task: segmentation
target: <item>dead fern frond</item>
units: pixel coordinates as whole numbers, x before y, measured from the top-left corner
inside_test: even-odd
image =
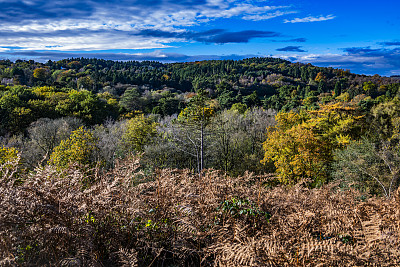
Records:
[[[123,266],[200,266],[328,266],[400,266],[400,191],[395,192],[393,199],[370,198],[364,202],[359,200],[359,194],[355,191],[340,192],[333,183],[319,189],[310,189],[301,184],[289,188],[281,186],[272,188],[266,187],[273,175],[258,176],[248,173],[239,177],[229,177],[219,171],[211,170],[205,171],[201,178],[187,170],[158,170],[149,175],[141,171],[139,159],[135,157],[117,161],[115,168],[107,172],[93,170],[90,185],[83,182],[88,180],[87,174],[78,166],[72,166],[60,172],[50,166],[38,167],[33,173],[21,175],[22,185],[15,185],[8,174],[0,179],[0,266],[20,265],[33,266],[51,265],[70,266],[98,266],[102,265]]]

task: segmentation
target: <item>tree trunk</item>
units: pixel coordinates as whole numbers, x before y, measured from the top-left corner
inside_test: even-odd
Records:
[[[204,106],[203,109],[203,113],[201,121],[201,142],[200,147],[200,176],[201,178],[201,173],[203,169],[204,163]]]

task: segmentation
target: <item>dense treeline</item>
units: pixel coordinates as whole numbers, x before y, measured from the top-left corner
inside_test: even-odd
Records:
[[[164,64],[156,62],[120,62],[82,58],[80,59],[69,59],[43,64],[32,61],[0,61],[0,78],[3,85],[11,84],[33,87],[50,86],[54,92],[76,90],[80,91],[86,90],[109,102],[115,99],[120,102],[120,113],[135,110],[141,110],[146,113],[155,113],[165,115],[172,115],[184,107],[183,98],[191,92],[196,92],[200,89],[205,89],[209,91],[212,98],[217,99],[221,108],[229,108],[235,103],[242,103],[248,106],[261,106],[278,110],[282,109],[287,111],[302,106],[317,106],[319,100],[326,102],[330,100],[329,94],[334,92],[337,96],[344,92],[348,92],[351,98],[360,94],[365,94],[374,98],[384,95],[393,97],[397,92],[399,87],[397,78],[387,78],[376,75],[372,77],[352,74],[347,70],[316,67],[309,64],[293,63],[284,60],[273,58],[254,58],[236,61],[231,60],[184,63]],[[38,94],[25,97],[37,99]]]

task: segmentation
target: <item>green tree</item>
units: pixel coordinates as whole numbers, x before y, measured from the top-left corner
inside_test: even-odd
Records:
[[[341,94],[341,84],[338,80],[335,85],[334,92],[334,96],[337,97]]]
[[[235,111],[236,111],[241,114],[244,114],[248,108],[246,104],[240,103],[237,103],[233,104],[230,110]]]
[[[374,95],[376,93],[377,89],[377,85],[372,82],[373,81],[367,81],[369,82],[364,82],[363,85],[363,90],[369,95]]]
[[[259,99],[256,91],[253,91],[250,95],[246,96],[243,97],[243,103],[247,105],[248,107],[259,106],[261,101]]]
[[[215,114],[214,109],[210,105],[210,99],[207,92],[203,90],[199,90],[195,96],[191,98],[188,107],[181,111],[178,117],[178,119],[182,125],[184,125],[199,133],[197,138],[196,138],[199,142],[192,140],[193,145],[198,148],[196,155],[198,162],[198,171],[200,176],[204,166],[205,141],[206,131],[206,127],[210,122],[211,117]]]
[[[71,90],[68,94],[68,98],[64,99],[59,102],[55,108],[55,110],[64,116],[77,117],[81,119],[85,122],[90,124],[101,123],[110,113],[110,109],[112,112],[112,108],[108,109],[107,104],[100,100],[97,95],[90,91],[84,90],[79,91],[75,90]]]
[[[77,86],[78,90],[83,89],[89,90],[89,91],[93,90],[94,84],[94,83],[93,79],[89,76],[84,76],[79,78],[78,78],[77,82]]]
[[[142,110],[142,106],[141,95],[138,88],[137,87],[133,87],[126,90],[122,96],[120,101],[120,105],[128,111],[130,112],[138,110]]]
[[[30,88],[25,87],[21,86],[15,86],[11,87],[7,87],[7,90],[3,92],[0,91],[0,132],[6,130],[12,133],[22,132],[34,119],[34,117],[30,106],[29,105],[29,100],[35,99],[35,96]]]
[[[400,98],[396,97],[393,100],[384,102],[379,104],[372,108],[371,113],[372,120],[371,121],[369,135],[373,138],[377,140],[387,140],[397,142],[400,140]]]

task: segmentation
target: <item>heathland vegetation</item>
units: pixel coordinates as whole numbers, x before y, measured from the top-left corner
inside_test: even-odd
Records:
[[[204,265],[227,266],[311,266],[368,265],[391,266],[400,264],[399,238],[400,112],[400,78],[358,75],[347,70],[319,67],[272,58],[165,64],[157,62],[120,62],[92,59],[78,58],[44,63],[0,60],[0,265],[48,265],[83,266],[91,265],[158,266]]]

